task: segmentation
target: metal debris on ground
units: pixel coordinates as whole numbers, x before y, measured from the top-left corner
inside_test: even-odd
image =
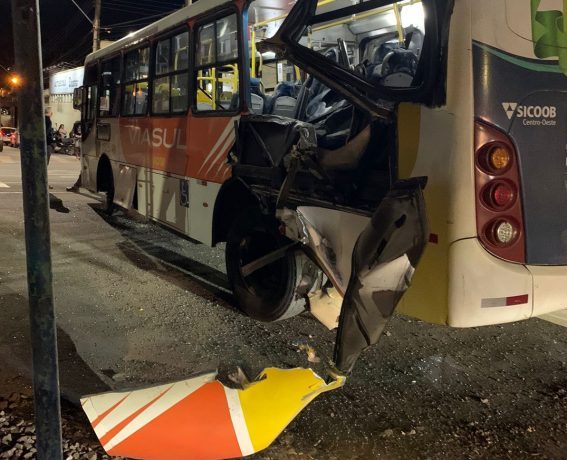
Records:
[[[312,363],[320,363],[321,359],[317,356],[317,352],[316,351],[312,346],[306,344],[302,344],[298,346],[300,350],[306,352],[308,361]]]
[[[234,458],[253,454],[267,448],[302,410],[320,394],[344,386],[345,377],[332,376],[333,380],[328,384],[311,369],[298,368],[290,369],[267,368],[262,371],[255,380],[247,384],[243,375],[237,375],[238,382],[246,386],[242,389],[229,388],[218,381],[216,372],[206,373],[183,381],[131,391],[105,393],[82,398],[81,403],[103,447],[109,455],[120,455],[142,459],[149,458],[156,460],[192,458],[209,459]]]

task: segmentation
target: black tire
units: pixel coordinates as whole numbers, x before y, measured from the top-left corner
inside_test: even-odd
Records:
[[[233,291],[239,309],[256,320],[268,322],[289,318],[304,311],[307,303],[306,294],[309,289],[309,281],[305,282],[303,275],[304,267],[311,262],[302,254],[290,252],[276,261],[256,271],[245,278],[242,274],[241,267],[279,248],[291,244],[290,240],[280,234],[277,220],[263,215],[260,211],[252,208],[240,214],[234,223],[228,234],[225,254],[228,279]]]

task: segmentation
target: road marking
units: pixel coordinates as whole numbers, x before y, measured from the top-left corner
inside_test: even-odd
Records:
[[[10,186],[2,182],[0,182],[0,188],[10,188]]]

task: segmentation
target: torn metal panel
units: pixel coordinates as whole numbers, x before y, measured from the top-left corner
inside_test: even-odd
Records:
[[[303,150],[310,148],[315,149],[317,145],[317,138],[312,124],[276,115],[257,115],[247,117],[241,121],[239,134],[242,145],[240,160],[243,164],[265,167],[281,166],[286,155],[291,151],[294,146]]]
[[[319,157],[319,163],[324,169],[333,170],[353,170],[357,168],[363,155],[366,150],[371,139],[371,127],[369,125],[345,145],[335,150],[329,150],[321,148],[318,149]]]
[[[353,267],[341,311],[334,358],[337,369],[345,374],[351,372],[357,359],[362,351],[370,345],[377,343],[385,327],[392,315],[399,301],[409,286],[416,266],[425,248],[427,240],[427,224],[422,189],[425,179],[411,179],[406,181],[399,182],[382,202],[369,223],[357,239],[352,258]]]
[[[334,329],[338,327],[341,308],[343,298],[334,287],[333,288],[320,290],[313,293],[309,294],[309,308],[312,315],[330,330]]]
[[[86,397],[80,401],[102,445],[109,455],[152,460],[187,459],[220,459],[246,456],[267,448],[297,415],[313,400],[322,393],[339,388],[344,385],[345,377],[336,377],[328,384],[310,369],[289,369],[267,368],[251,383],[240,377],[245,388],[239,389],[228,388],[216,379],[216,371],[179,382],[132,391],[107,393]]]
[[[350,275],[352,254],[355,243],[359,235],[368,224],[368,217],[337,210],[325,208],[301,206],[295,211],[287,209],[281,211],[276,215],[285,225],[287,237],[295,241],[299,241],[306,246],[311,256],[315,259],[342,296],[346,292]]]

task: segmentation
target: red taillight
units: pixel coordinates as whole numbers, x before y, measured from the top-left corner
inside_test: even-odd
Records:
[[[478,121],[475,124],[475,168],[477,231],[480,241],[488,251],[503,259],[521,263],[525,262],[525,242],[523,224],[523,216],[520,195],[520,185],[517,154],[512,140],[502,131],[484,122]]]
[[[481,198],[484,205],[488,208],[500,211],[507,209],[514,203],[517,196],[517,191],[516,187],[512,182],[503,180],[492,180],[485,185],[481,193]]]
[[[492,194],[492,198],[495,204],[500,207],[505,207],[509,205],[513,200],[515,195],[511,187],[505,183],[501,183],[493,187]]]

